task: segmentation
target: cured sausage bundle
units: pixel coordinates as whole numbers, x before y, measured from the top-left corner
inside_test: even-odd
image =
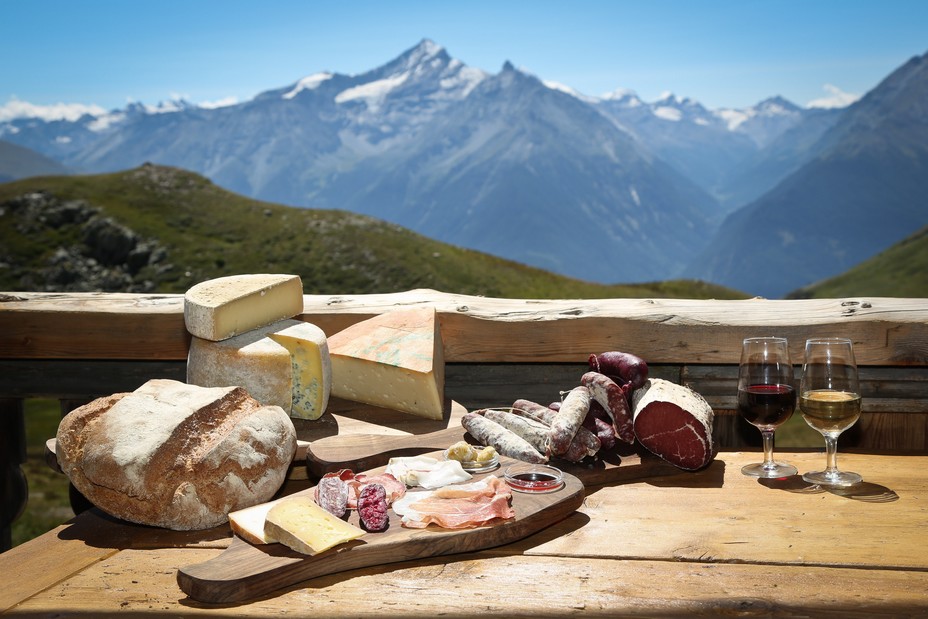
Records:
[[[589,370],[580,377],[580,385],[569,390],[563,400],[546,406],[524,399],[516,399],[511,408],[500,410],[483,409],[466,414],[461,424],[482,444],[495,446],[501,454],[528,462],[544,462],[552,457],[571,462],[578,462],[614,450],[617,439],[628,444],[639,443],[654,454],[684,470],[697,470],[709,464],[715,455],[712,437],[713,410],[700,395],[688,388],[662,379],[648,379],[648,364],[636,355],[618,351],[589,355]]]

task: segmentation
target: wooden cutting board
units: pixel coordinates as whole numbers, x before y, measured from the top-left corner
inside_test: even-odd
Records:
[[[398,516],[390,509],[390,527],[383,533],[367,533],[361,538],[312,556],[302,555],[280,544],[254,545],[235,537],[229,547],[212,560],[179,568],[177,582],[183,592],[193,599],[204,603],[227,604],[256,598],[306,580],[348,570],[428,557],[476,551],[517,541],[564,519],[581,506],[584,498],[584,485],[577,477],[565,473],[564,486],[557,491],[546,493],[512,492],[512,506],[515,512],[515,518],[472,529],[450,530],[431,525],[425,529],[412,529],[403,527]],[[502,472],[513,460],[501,458],[500,469],[473,477],[477,479],[493,474],[502,477]],[[358,514],[352,510],[349,521],[358,526]],[[294,494],[312,496],[312,488]]]
[[[359,471],[385,466],[391,457],[411,456],[444,449],[462,439],[477,445],[463,427],[453,427],[427,434],[390,436],[367,434],[333,436],[310,442],[306,448],[306,462],[309,473],[318,478],[326,473],[344,469]],[[634,480],[680,473],[679,469],[637,446],[621,444],[612,454],[583,463],[573,463],[557,459],[552,460],[550,464],[577,477],[586,485],[595,485]]]

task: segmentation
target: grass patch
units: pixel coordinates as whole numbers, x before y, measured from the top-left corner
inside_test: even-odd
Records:
[[[22,466],[27,479],[29,494],[26,508],[22,516],[13,523],[11,533],[13,546],[23,543],[54,528],[73,517],[69,496],[69,483],[67,477],[51,469],[45,462],[45,441],[55,436],[60,418],[60,407],[57,400],[43,399],[31,399],[24,402],[25,415],[27,460]]]

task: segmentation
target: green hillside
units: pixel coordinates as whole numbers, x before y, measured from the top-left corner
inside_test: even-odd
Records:
[[[831,298],[873,296],[886,296],[912,298],[928,298],[928,226],[916,233],[875,256],[865,261],[842,274],[793,292],[786,298]]]
[[[429,239],[395,225],[347,212],[293,208],[254,200],[222,190],[201,176],[181,170],[148,164],[132,170],[104,175],[29,178],[0,185],[0,290],[182,292],[200,280],[237,273],[280,272],[300,274],[307,294],[350,294],[391,292],[426,287],[446,292],[511,298],[597,298],[624,297],[743,298],[743,293],[700,282],[676,281],[634,285],[601,285],[568,278]]]

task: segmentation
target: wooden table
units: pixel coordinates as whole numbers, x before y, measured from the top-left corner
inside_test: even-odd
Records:
[[[697,473],[679,473],[640,481],[589,487],[583,507],[567,519],[520,542],[485,551],[356,570],[300,583],[273,596],[238,605],[210,606],[186,598],[176,584],[177,568],[216,557],[231,541],[226,526],[198,533],[180,533],[123,524],[92,510],[49,533],[0,555],[4,585],[0,590],[0,611],[9,616],[105,616],[115,613],[167,616],[239,616],[410,617],[498,615],[511,617],[582,616],[813,616],[836,617],[908,616],[928,614],[928,457],[841,453],[839,465],[862,474],[866,482],[848,490],[826,490],[806,484],[796,477],[781,481],[760,481],[741,475],[740,467],[759,458],[759,453],[723,452],[709,468]],[[824,465],[823,452],[777,454],[805,471]]]

